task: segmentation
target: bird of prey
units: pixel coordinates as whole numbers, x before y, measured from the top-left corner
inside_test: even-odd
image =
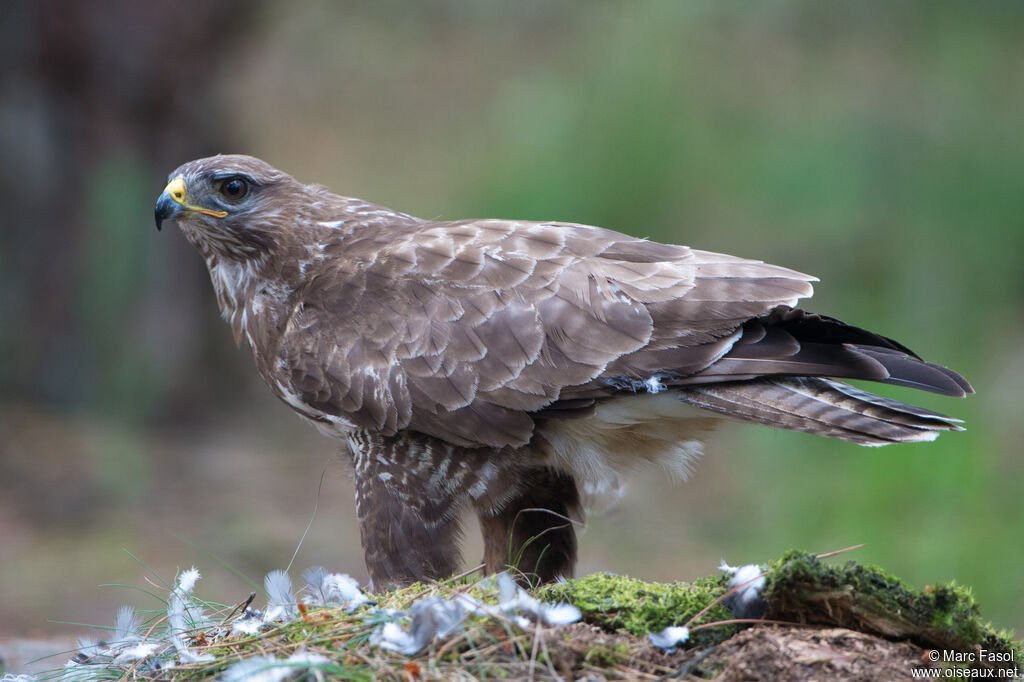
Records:
[[[812,293],[812,276],[758,261],[640,239],[610,230],[577,224],[507,220],[430,221],[304,183],[251,156],[223,155],[188,162],[173,172],[155,207],[156,224],[173,219],[207,264],[221,311],[239,343],[248,342],[261,378],[294,411],[346,445],[354,469],[358,520],[368,570],[375,587],[446,577],[459,568],[459,509],[473,506],[484,534],[486,570],[494,572],[511,564],[540,582],[571,575],[577,555],[574,528],[588,506],[614,494],[630,471],[650,463],[684,476],[708,431],[724,419],[754,422],[873,446],[934,439],[942,430],[960,430],[956,419],[855,388],[837,379],[873,380],[962,397],[973,389],[957,372],[926,362],[895,340],[793,306]]]

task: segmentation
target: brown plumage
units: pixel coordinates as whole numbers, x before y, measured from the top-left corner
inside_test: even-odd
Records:
[[[427,221],[360,200],[333,195],[320,185],[304,185],[253,157],[231,155],[191,161],[178,169],[156,205],[157,224],[173,218],[206,261],[223,315],[239,341],[248,341],[261,377],[279,398],[326,433],[344,440],[354,463],[359,521],[369,570],[376,585],[445,576],[458,567],[458,510],[470,502],[481,518],[488,571],[513,563],[544,580],[572,573],[576,550],[573,523],[582,520],[584,507],[611,495],[631,469],[650,462],[681,475],[701,449],[701,438],[723,418],[740,419],[872,445],[933,439],[940,431],[960,429],[950,418],[854,388],[834,378],[867,379],[962,397],[973,389],[957,372],[924,361],[891,339],[791,306],[812,293],[811,276],[761,262],[642,240],[600,228],[565,223],[498,220]]]

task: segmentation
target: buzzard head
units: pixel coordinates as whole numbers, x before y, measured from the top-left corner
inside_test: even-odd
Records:
[[[238,155],[219,155],[186,163],[171,173],[169,181],[157,201],[155,209],[156,226],[159,231],[164,220],[175,220],[191,243],[206,256],[214,255],[238,261],[260,258],[276,251],[299,211],[287,204],[302,194],[302,186],[290,176],[253,157]]]

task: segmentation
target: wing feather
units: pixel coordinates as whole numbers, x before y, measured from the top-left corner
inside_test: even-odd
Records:
[[[346,250],[332,243],[322,249],[333,256],[307,278],[302,311],[294,310],[279,345],[286,387],[311,407],[311,417],[343,419],[357,426],[391,434],[410,428],[462,445],[498,447],[528,443],[534,426],[530,413],[592,406],[591,396],[607,395],[620,376],[641,377],[669,369],[682,378],[702,372],[721,358],[741,336],[741,325],[811,292],[810,276],[758,262],[637,239],[599,228],[558,223],[488,220],[386,225],[351,249],[359,257],[346,259]],[[321,358],[335,358],[324,370]]]

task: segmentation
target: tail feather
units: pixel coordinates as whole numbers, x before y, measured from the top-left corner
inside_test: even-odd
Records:
[[[870,357],[884,366],[889,375],[883,382],[898,385],[902,385],[956,397],[963,397],[974,391],[970,384],[958,373],[940,365],[924,361],[896,350],[860,345],[855,347],[857,351]]]
[[[894,443],[934,440],[942,430],[962,430],[955,419],[921,408],[877,395],[834,380],[814,377],[766,377],[759,379],[693,386],[679,392],[683,401],[733,418],[850,441],[861,445],[876,446]]]
[[[892,339],[846,324],[838,320],[796,309],[780,307],[768,315],[748,321],[743,325],[740,337],[722,357],[697,373],[680,377],[675,383],[679,385],[741,380],[770,376],[816,376],[867,380],[906,386],[960,398],[974,391],[969,383],[955,371],[920,359],[916,354]]]

